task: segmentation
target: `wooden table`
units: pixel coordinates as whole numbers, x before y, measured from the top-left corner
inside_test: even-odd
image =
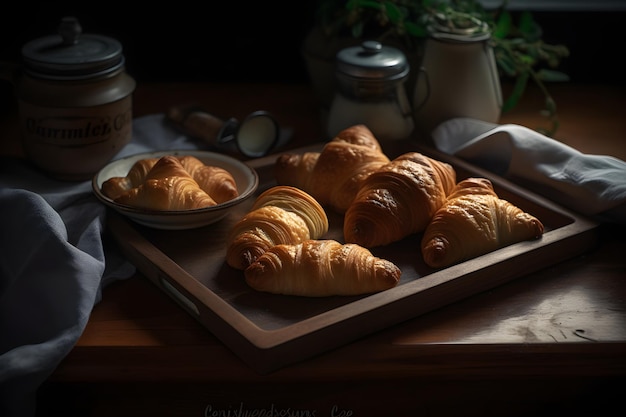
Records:
[[[626,226],[606,225],[600,228],[600,245],[588,253],[392,327],[332,351],[264,376],[254,372],[208,331],[140,274],[107,286],[79,342],[40,390],[40,415],[218,416],[257,411],[257,415],[374,416],[540,416],[558,413],[605,415],[614,406],[622,406],[626,375]],[[259,109],[271,111],[282,125],[295,129],[290,148],[317,141],[322,137],[318,105],[308,85],[218,84],[140,84],[135,93],[135,117],[164,112],[169,106],[182,103],[199,103],[219,117],[242,117]],[[550,86],[559,107],[561,126],[555,138],[588,153],[609,154],[626,160],[626,91],[623,87],[567,84]],[[514,111],[501,117],[503,123],[518,123],[532,128],[546,124],[540,115],[541,97],[532,89]],[[20,154],[14,113],[2,116],[3,153]]]

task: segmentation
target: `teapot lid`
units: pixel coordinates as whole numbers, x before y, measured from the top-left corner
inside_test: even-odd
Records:
[[[22,47],[22,56],[24,64],[24,70],[31,75],[41,78],[59,80],[77,80],[94,78],[109,74],[123,67],[124,61],[121,44],[113,38],[92,34],[82,34],[82,28],[75,17],[64,17],[58,27],[58,34],[47,36],[30,41]]]
[[[409,71],[409,64],[403,52],[396,48],[382,45],[380,42],[368,40],[363,42],[358,46],[345,48],[339,51],[337,55],[337,71],[345,75],[361,79],[380,80],[393,80],[405,77]]]

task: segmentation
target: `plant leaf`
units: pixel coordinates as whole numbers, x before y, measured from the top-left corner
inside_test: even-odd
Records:
[[[545,102],[545,106],[549,116],[555,115],[556,113],[556,104],[554,100],[551,96],[547,96]]]
[[[513,78],[517,73],[516,67],[514,62],[510,56],[505,53],[497,54],[497,64],[505,74]]]
[[[506,100],[503,104],[502,111],[506,112],[510,110],[515,107],[523,95],[526,87],[529,76],[528,73],[522,73],[516,80],[515,84],[510,96]]]
[[[426,28],[422,25],[414,23],[415,22],[406,21],[404,24],[406,30],[411,36],[419,38],[424,38],[428,36],[428,32]]]
[[[535,64],[536,60],[531,55],[525,54],[518,54],[517,57],[520,62],[527,65],[528,66],[532,66]]]
[[[540,80],[550,82],[566,82],[571,81],[569,77],[566,73],[559,71],[547,69],[541,69],[537,72],[537,76]]]
[[[397,24],[403,20],[404,19],[404,15],[402,11],[393,3],[389,1],[385,1],[387,2],[384,2],[384,7],[386,11],[386,13],[389,19],[392,23]]]
[[[512,19],[511,14],[507,11],[503,11],[499,16],[494,29],[492,33],[492,36],[499,39],[503,39],[507,37],[511,30],[512,24]]]
[[[518,26],[519,30],[526,39],[533,40],[537,40],[541,38],[542,31],[539,25],[535,21],[530,11],[526,10],[522,12]]]

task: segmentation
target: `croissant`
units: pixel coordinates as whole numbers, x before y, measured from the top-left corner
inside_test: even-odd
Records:
[[[281,294],[315,297],[338,295],[357,295],[378,292],[394,287],[398,284],[402,271],[392,262],[375,256],[367,249],[355,244],[342,244],[334,240],[307,240],[295,245],[277,245],[268,250],[244,271],[245,278],[248,285],[259,291]]]
[[[331,141],[326,144],[320,152],[309,152],[301,154],[282,154],[277,160],[274,167],[274,175],[278,184],[295,186],[309,193],[321,204],[329,207],[338,213],[343,214],[356,195],[362,181],[371,173],[389,161],[388,157],[383,153],[379,143],[366,125],[355,125],[342,131]]]
[[[538,219],[507,201],[499,198],[496,194],[490,181],[484,178],[469,178],[458,183],[445,204],[437,211],[424,233],[421,244],[422,255],[427,265],[436,268],[445,267],[492,251],[517,242],[538,238],[543,234],[544,226]]]
[[[228,237],[226,260],[231,267],[242,270],[246,268],[271,247],[280,244],[296,244],[308,239],[316,239],[322,236],[328,231],[329,225],[325,211],[317,201],[307,193],[297,188],[289,186],[274,186],[258,196],[249,212],[234,225]]]
[[[211,196],[218,203],[228,201],[238,196],[238,191],[234,177],[226,170],[222,168],[214,166],[206,165],[196,157],[189,155],[179,157],[167,156],[171,158],[177,158],[183,167],[193,179],[197,182],[201,189]],[[129,171],[126,177],[114,177],[109,179],[102,184],[102,192],[109,197],[114,200],[122,194],[133,188],[137,187],[145,181],[148,177],[150,172],[160,158],[147,158],[136,161]]]
[[[417,152],[411,152],[401,155],[375,172],[365,179],[354,200],[345,213],[343,231],[345,241],[358,244],[365,247],[372,247],[386,245],[410,235],[424,230],[437,209],[443,205],[456,182],[456,172],[451,165],[428,157]]]
[[[165,156],[158,160],[148,174],[143,182],[136,187],[132,188],[119,196],[114,200],[118,203],[131,206],[155,210],[188,210],[212,206],[217,204],[207,193],[203,191],[183,167],[177,158],[170,156]]]
[[[220,203],[231,200],[238,196],[238,191],[236,181],[230,172],[220,167],[207,165],[195,157],[188,155],[178,157],[182,165],[203,190],[208,194],[218,203]]]
[[[143,183],[148,173],[157,162],[159,158],[145,158],[135,162],[129,171],[126,177],[112,177],[103,183],[101,189],[103,194],[114,200],[129,190],[138,186]]]

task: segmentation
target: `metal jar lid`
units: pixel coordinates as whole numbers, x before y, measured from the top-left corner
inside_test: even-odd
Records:
[[[403,78],[407,76],[409,72],[409,64],[404,54],[399,49],[392,47],[383,45],[379,42],[375,41],[364,41],[358,46],[345,48],[338,52],[337,57],[337,72],[342,75],[352,77],[358,79],[383,81],[384,80],[395,80]]]
[[[77,19],[73,17],[64,17],[58,28],[58,34],[35,39],[25,44],[22,49],[22,55],[25,72],[35,77],[53,80],[82,80],[102,77],[115,72],[124,66],[124,58],[121,44],[113,38],[92,34],[83,34],[82,29]]]

